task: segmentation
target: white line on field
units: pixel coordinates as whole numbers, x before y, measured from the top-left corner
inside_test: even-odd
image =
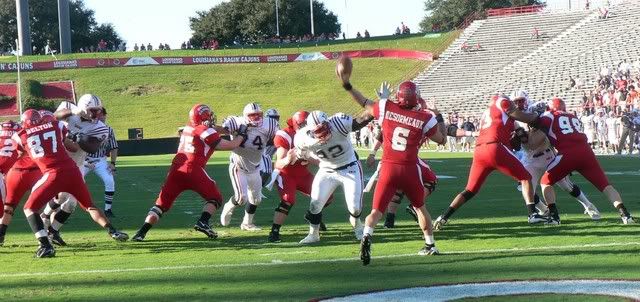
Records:
[[[258,266],[272,266],[301,264],[320,263],[329,263],[355,261],[361,260],[356,257],[350,257],[349,258],[319,259],[287,261],[282,261],[275,259],[269,262],[222,264],[188,265],[133,268],[115,269],[79,270],[74,271],[58,272],[36,272],[28,273],[0,274],[0,278],[8,278],[48,276],[53,276],[83,274],[102,274],[151,271],[160,271],[215,268],[234,268]],[[612,243],[575,245],[555,246],[546,246],[526,248],[511,248],[478,250],[460,251],[454,251],[442,253],[444,255],[482,254],[512,252],[548,250],[565,250],[587,248],[634,246],[640,246],[640,242],[614,242]],[[386,259],[410,257],[418,256],[415,252],[408,254],[401,254],[377,256],[371,257],[374,259]]]
[[[273,253],[259,254],[259,256],[268,256],[280,255],[284,255],[303,254],[316,254],[319,252],[315,251],[296,251],[292,252],[283,252]]]

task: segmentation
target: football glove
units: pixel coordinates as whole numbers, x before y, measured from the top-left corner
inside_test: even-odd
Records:
[[[244,136],[242,137],[247,138],[247,136],[248,126],[244,124],[240,124],[236,132],[236,135],[240,136]]]
[[[392,90],[388,82],[383,82],[380,87],[378,91],[377,89],[375,92],[379,99],[387,99],[391,96]]]

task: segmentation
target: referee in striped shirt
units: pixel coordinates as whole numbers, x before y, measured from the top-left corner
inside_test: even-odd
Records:
[[[116,169],[116,163],[118,152],[118,146],[114,130],[108,126],[109,132],[107,139],[105,139],[96,153],[88,154],[84,166],[83,176],[92,171],[103,181],[105,189],[104,196],[105,205],[104,210],[106,217],[114,217],[112,209],[113,197],[115,193],[115,186],[114,177]],[[102,115],[99,119],[106,124],[106,119],[107,111],[103,107]],[[110,162],[107,162],[106,156],[110,156]]]

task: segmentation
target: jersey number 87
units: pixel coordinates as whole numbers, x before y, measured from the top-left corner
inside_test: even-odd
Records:
[[[48,140],[52,141],[51,142],[51,153],[57,153],[57,144],[56,135],[55,131],[49,131],[39,135],[31,136],[27,138],[28,149],[29,149],[32,158],[42,158],[45,154],[45,149],[42,143]]]

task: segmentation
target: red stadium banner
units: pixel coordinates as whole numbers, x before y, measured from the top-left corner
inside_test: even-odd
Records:
[[[169,65],[223,64],[273,63],[279,63],[302,62],[324,60],[332,60],[337,58],[342,55],[346,55],[353,58],[389,58],[423,60],[433,61],[433,54],[429,52],[395,49],[379,49],[375,50],[363,50],[339,52],[317,52],[293,54],[249,56],[204,56],[182,57],[140,57],[118,58],[79,59],[20,63],[21,71],[36,71],[60,69],[95,68],[123,67],[138,66]],[[15,72],[17,69],[17,63],[0,63],[0,72]]]

